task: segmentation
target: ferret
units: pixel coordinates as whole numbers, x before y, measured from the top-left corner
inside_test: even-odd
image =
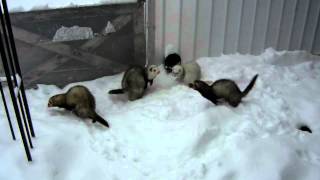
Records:
[[[164,67],[167,73],[171,73],[172,72],[172,68],[176,65],[180,65],[181,63],[181,59],[180,55],[176,53],[172,53],[165,57],[164,62]]]
[[[201,69],[197,62],[191,62],[189,63],[188,63],[180,65],[175,65],[172,70],[172,74],[177,78],[177,80],[182,82],[185,84],[189,85],[195,81],[195,80],[199,80],[201,77]]]
[[[96,107],[95,100],[94,96],[91,93],[85,86],[80,85],[76,85],[76,86],[71,87],[66,93],[60,94],[50,97],[49,101],[48,102],[48,107],[56,107],[63,108],[70,111],[73,111],[78,117],[83,118],[88,118],[92,119],[92,122],[95,123],[96,121],[107,127],[109,127],[109,125],[107,121],[106,121],[100,116],[96,113],[95,108]]]
[[[139,66],[133,66],[128,69],[125,73],[123,77],[121,85],[122,85],[122,89],[118,89],[112,90],[109,91],[109,94],[122,94],[126,93],[128,94],[128,98],[131,102],[137,99],[142,98],[146,89],[148,85],[148,82],[151,86],[153,83],[153,81],[160,72],[159,68],[154,65],[152,65],[147,68]]]
[[[211,85],[209,85],[203,81],[197,80],[192,84],[188,85],[192,88],[196,90],[204,97],[211,101],[212,103],[217,104],[219,99],[220,100],[224,100],[234,107],[237,107],[238,105],[241,101],[241,99],[247,95],[253,87],[258,76],[258,74],[256,74],[252,79],[248,86],[247,86],[243,92],[241,92],[239,88],[234,81],[227,79],[221,79],[216,81]]]

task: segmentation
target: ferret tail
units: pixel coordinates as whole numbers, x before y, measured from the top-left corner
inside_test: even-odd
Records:
[[[250,83],[249,84],[242,93],[242,97],[246,96],[250,91],[253,87],[258,76],[258,74],[256,74],[252,79]]]
[[[123,89],[113,89],[115,90],[111,90],[110,89],[109,94],[123,94],[124,93]]]
[[[109,126],[108,122],[96,113],[94,113],[93,118],[92,116],[93,122],[97,122],[96,121],[105,126],[109,128]]]

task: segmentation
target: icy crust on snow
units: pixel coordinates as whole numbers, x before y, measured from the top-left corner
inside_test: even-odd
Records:
[[[23,12],[27,11],[44,10],[50,9],[65,8],[75,7],[88,6],[93,6],[107,4],[114,4],[129,3],[133,3],[138,1],[136,0],[30,0],[32,1],[24,0],[11,0],[7,2],[8,4],[8,8],[10,12]]]
[[[37,137],[34,141],[35,147],[32,151],[34,162],[26,163],[24,152],[20,142],[13,142],[10,135],[3,108],[1,106],[0,137],[0,179],[21,180],[47,179],[52,180],[122,179],[145,180],[258,180],[320,180],[320,118],[320,58],[301,52],[279,52],[269,49],[259,56],[243,55],[225,55],[215,58],[202,58],[198,60],[203,72],[203,80],[213,80],[228,78],[235,80],[243,90],[254,75],[259,74],[254,88],[236,109],[226,105],[215,106],[189,87],[177,84],[163,72],[157,78],[143,99],[129,102],[122,96],[112,96],[107,93],[108,90],[120,87],[122,74],[106,77],[91,81],[72,84],[62,89],[52,85],[39,85],[38,90],[28,90],[27,93]],[[86,85],[96,97],[97,112],[109,121],[112,128],[108,129],[88,121],[82,121],[71,113],[60,109],[47,109],[47,99],[54,94],[64,92],[74,84]],[[297,131],[296,126],[301,123],[307,124],[313,130],[313,134]]]

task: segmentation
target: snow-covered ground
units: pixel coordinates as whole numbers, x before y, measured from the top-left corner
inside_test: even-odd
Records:
[[[72,7],[83,6],[88,6],[106,4],[130,3],[137,2],[137,0],[7,0],[8,4],[9,11],[12,12],[19,12],[37,10],[53,9],[60,8]]]
[[[61,90],[53,85],[39,85],[38,90],[26,90],[37,137],[34,141],[35,147],[32,151],[34,162],[27,163],[21,142],[12,141],[2,106],[0,117],[0,180],[33,180],[37,179],[56,180],[130,180],[320,180],[320,172],[320,58],[303,52],[279,52],[269,49],[259,56],[243,55],[225,55],[215,58],[202,58],[198,60],[203,70],[203,79],[212,81],[222,78],[229,78],[235,80],[242,90],[255,74],[260,73],[254,88],[236,109],[226,105],[216,106],[204,98],[196,91],[175,83],[163,73],[159,75],[144,98],[133,102],[128,102],[125,97],[106,94],[108,90],[119,87],[122,74],[106,77],[91,81],[76,83],[86,85],[96,97],[97,105],[97,112],[109,121],[111,128],[107,129],[90,121],[83,121],[67,111],[47,108],[48,98],[57,93],[65,92],[73,83]],[[296,130],[298,124],[306,124],[313,130],[312,134]]]

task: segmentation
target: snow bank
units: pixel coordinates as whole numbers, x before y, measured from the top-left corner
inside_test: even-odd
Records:
[[[80,27],[78,26],[66,27],[63,26],[57,30],[54,36],[52,41],[56,42],[63,41],[81,40],[86,39],[91,39],[94,37],[92,29],[89,27]]]
[[[21,180],[45,179],[56,180],[116,179],[153,180],[257,180],[320,180],[320,125],[319,121],[320,113],[320,58],[301,52],[279,52],[269,49],[259,56],[243,55],[225,55],[215,58],[202,58],[197,61],[203,69],[203,79],[213,81],[223,78],[229,78],[235,80],[241,89],[245,88],[255,73],[260,73],[255,86],[237,108],[224,105],[215,106],[192,89],[175,83],[173,79],[162,72],[148,91],[144,98],[133,102],[128,102],[125,97],[108,95],[107,91],[120,86],[122,74],[105,77],[93,81],[74,83],[86,85],[96,97],[98,112],[110,122],[111,128],[107,129],[91,122],[81,120],[68,111],[46,108],[48,98],[54,94],[64,92],[74,84],[69,85],[62,90],[52,85],[39,85],[38,90],[28,90],[27,93],[37,137],[34,141],[35,148],[32,152],[34,161],[27,164],[21,142],[12,142],[2,106],[1,108],[0,137],[0,179]],[[301,123],[306,124],[313,130],[312,134],[296,130],[296,126]]]
[[[88,6],[96,5],[109,4],[130,3],[138,2],[136,1],[138,0],[53,0],[55,1],[49,0],[34,0],[30,1],[24,0],[11,0],[9,1],[8,2],[8,7],[10,12],[19,12],[37,10],[44,10],[48,9],[65,8],[69,7]]]

